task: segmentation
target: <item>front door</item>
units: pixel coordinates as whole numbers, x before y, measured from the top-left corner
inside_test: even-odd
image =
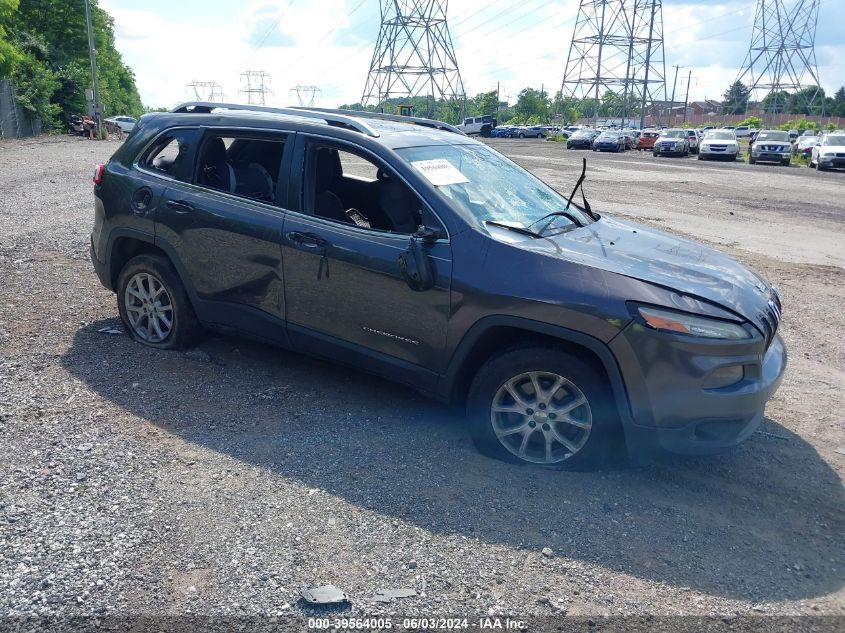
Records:
[[[301,211],[287,213],[282,244],[288,329],[292,343],[310,352],[367,364],[371,370],[402,380],[432,380],[442,368],[450,303],[451,249],[443,229],[443,238],[425,247],[434,273],[434,286],[421,292],[411,289],[399,266],[400,255],[409,247],[410,235],[420,223],[437,223],[412,191],[376,158],[361,149],[323,141],[302,139],[300,155],[304,161]]]

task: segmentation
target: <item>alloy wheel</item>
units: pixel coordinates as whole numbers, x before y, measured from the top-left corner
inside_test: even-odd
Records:
[[[172,332],[174,323],[174,308],[170,296],[161,280],[148,273],[138,273],[129,280],[124,295],[124,304],[130,325],[137,336],[150,343],[159,343],[165,340]]]
[[[551,372],[541,371],[530,371],[514,376],[503,384],[495,394],[491,407],[491,424],[498,440],[510,453],[522,460],[538,464],[555,464],[570,458],[584,447],[592,431],[592,410],[584,393],[573,383],[564,377]]]

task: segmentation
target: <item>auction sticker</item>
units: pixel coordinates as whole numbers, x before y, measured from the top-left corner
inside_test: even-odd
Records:
[[[466,183],[470,181],[467,177],[446,159],[432,159],[412,162],[411,164],[434,186],[443,186]]]

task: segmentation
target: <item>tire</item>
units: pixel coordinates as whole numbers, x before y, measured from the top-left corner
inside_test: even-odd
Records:
[[[538,137],[540,139],[545,139],[545,135],[543,134],[539,134]]]
[[[605,377],[591,365],[565,351],[547,347],[531,346],[512,349],[490,359],[479,370],[471,385],[467,403],[467,418],[474,442],[483,454],[505,461],[557,469],[578,470],[594,468],[602,464],[621,440],[621,431],[613,398]],[[519,412],[493,412],[494,403],[506,408],[515,407]],[[537,403],[532,375],[536,379],[542,396]],[[525,431],[506,434],[499,434],[519,427]],[[564,416],[574,423],[563,421]]]
[[[132,259],[125,265],[118,278],[117,287],[118,310],[126,330],[133,339],[147,346],[159,349],[182,349],[190,344],[198,329],[198,323],[192,306],[177,273],[166,258],[156,255],[141,255]],[[151,291],[159,292],[157,300],[153,303],[138,294],[150,296]],[[167,328],[167,318],[171,320]]]
[[[658,157],[659,156],[659,152],[654,151],[652,152],[654,157]]]
[[[749,161],[748,161],[750,165],[752,165],[756,164],[756,160],[752,157],[749,157]]]
[[[572,148],[573,147],[569,144],[567,144],[566,148],[568,149],[566,150],[571,150]]]
[[[782,165],[786,167],[792,166],[791,165],[791,159],[783,161],[782,160]]]
[[[703,161],[704,159],[704,157],[700,152],[697,157],[698,160]]]
[[[521,133],[518,136],[518,138],[523,139],[525,138],[525,134]]]

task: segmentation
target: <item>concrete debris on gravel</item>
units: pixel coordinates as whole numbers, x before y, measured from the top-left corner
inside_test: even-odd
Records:
[[[643,467],[617,463],[595,473],[564,473],[497,463],[477,453],[457,411],[379,378],[243,340],[208,334],[189,353],[158,352],[108,332],[120,326],[115,297],[100,286],[87,257],[92,211],[91,168],[114,153],[117,143],[46,137],[28,143],[0,141],[0,506],[0,616],[7,618],[97,617],[108,623],[129,614],[290,619],[318,610],[300,599],[301,588],[333,584],[355,599],[342,612],[348,616],[410,615],[590,618],[601,628],[604,616],[647,618],[714,614],[741,625],[755,614],[845,616],[845,506],[842,413],[845,396],[845,217],[842,212],[845,175],[804,169],[709,163],[634,155],[588,155],[586,192],[593,208],[717,245],[780,285],[785,305],[782,332],[790,352],[790,367],[761,429],[790,441],[756,435],[733,453],[712,458],[673,458]],[[567,194],[580,170],[581,154],[550,142],[505,140],[490,143]],[[379,588],[415,588],[416,595],[383,603]]]

